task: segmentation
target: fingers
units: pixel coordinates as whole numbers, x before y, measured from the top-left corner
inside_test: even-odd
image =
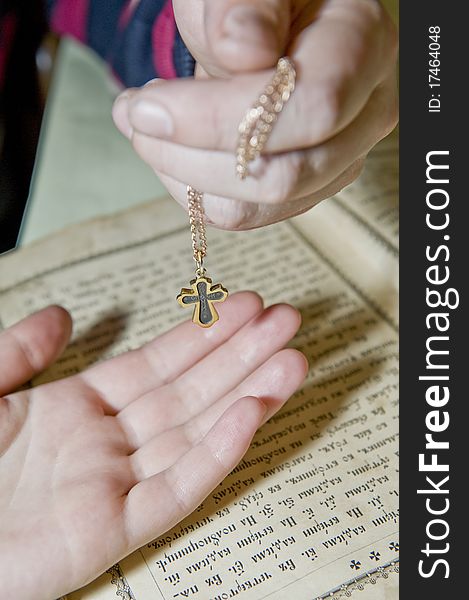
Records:
[[[290,21],[290,0],[216,0],[173,0],[173,6],[178,28],[191,53],[204,73],[217,77],[225,77],[231,73],[243,70],[256,70],[273,66],[284,51],[286,46]]]
[[[394,42],[377,3],[361,0],[345,2],[334,0],[326,3],[327,9],[299,35],[291,53],[297,68],[297,84],[296,89],[275,126],[265,148],[266,153],[276,153],[316,145],[330,138],[347,125],[362,110],[373,90],[389,73],[395,57]],[[145,135],[187,146],[233,153],[236,147],[239,122],[271,78],[273,70],[238,75],[228,80],[173,80],[128,93],[116,101],[114,116],[117,126],[125,135],[131,129]]]
[[[245,379],[234,389],[217,402],[191,420],[186,421],[184,425],[189,437],[196,435],[203,436],[209,428],[238,398],[246,396],[254,396],[262,400],[267,407],[267,411],[263,423],[272,417],[297,390],[305,378],[308,371],[308,363],[304,355],[296,349],[290,348],[285,348],[274,355],[253,373]]]
[[[72,327],[71,317],[66,310],[58,306],[51,306],[25,318],[0,334],[0,362],[2,366],[0,370],[0,396],[11,392],[48,367],[62,353],[70,338]]]
[[[211,329],[201,329],[189,321],[184,322],[138,350],[126,353],[87,370],[80,376],[99,393],[111,411],[118,412],[138,397],[174,379],[192,366],[232,336],[246,323],[262,310],[262,299],[256,294],[249,291],[231,295],[227,301],[216,306],[221,318]]]
[[[178,411],[175,415],[177,423],[186,422],[190,417],[198,414],[245,380],[250,374],[290,341],[298,330],[301,320],[299,312],[289,305],[275,305],[268,308],[256,317],[241,330],[203,360],[197,363],[171,384],[171,391],[181,402],[184,411]],[[187,397],[187,390],[191,390],[191,395]]]
[[[160,174],[167,175],[180,182],[190,181],[194,187],[214,196],[222,196],[249,202],[254,198],[260,203],[279,204],[314,193],[329,184],[348,168],[357,158],[365,155],[377,142],[394,128],[397,118],[397,100],[394,77],[389,77],[383,84],[377,87],[361,112],[347,127],[328,141],[306,150],[265,156],[255,161],[250,169],[253,176],[240,183],[235,173],[235,157],[225,152],[202,150],[178,145],[135,133],[133,139],[134,149]],[[206,198],[205,205],[207,217],[218,225],[219,221],[212,217],[210,202]]]
[[[337,193],[356,179],[362,170],[365,158],[359,158],[334,180],[316,192],[310,193],[305,197],[287,201],[277,204],[263,204],[242,201],[224,197],[204,194],[204,207],[207,221],[219,228],[231,230],[245,230],[268,225],[300,214],[308,210],[322,200],[330,197]],[[185,208],[187,203],[186,198],[186,186],[168,176],[160,175],[161,180],[173,197]]]
[[[131,457],[133,470],[138,480],[149,477],[169,467],[192,447],[202,439],[227,409],[242,397],[251,396],[259,398],[267,406],[267,411],[264,417],[264,422],[277,412],[298,388],[306,375],[308,367],[305,357],[295,349],[285,349],[274,355],[231,392],[194,418],[181,425],[155,436],[135,452]]]
[[[299,313],[289,305],[276,305],[267,309],[253,319],[221,345],[168,385],[144,395],[124,408],[117,417],[132,446],[138,448],[160,432],[176,427],[203,411],[239,385],[292,338],[298,329],[300,322]]]
[[[214,2],[209,0],[205,2],[206,8],[205,28],[209,48],[220,68],[224,68],[229,72],[241,72],[257,70],[273,67],[286,50],[289,34],[292,2],[284,0],[221,0]]]
[[[135,548],[149,541],[173,526],[196,508],[200,503],[235,466],[245,453],[255,432],[262,422],[266,411],[265,405],[255,398],[243,398],[229,408],[203,439],[167,470],[142,481],[132,488],[127,497],[125,509],[126,527],[129,537],[130,545]]]
[[[396,40],[395,27],[375,0],[328,0],[324,2],[292,2],[290,8],[292,17],[290,25],[291,46],[288,52],[293,58],[298,71],[297,87],[276,125],[261,157],[250,165],[251,176],[241,184],[236,177],[234,152],[237,142],[237,127],[246,109],[258,95],[271,75],[271,71],[238,74],[230,79],[170,81],[129,92],[115,104],[115,121],[122,131],[132,138],[135,149],[154,169],[176,199],[185,206],[185,185],[187,181],[205,193],[204,205],[208,220],[220,228],[243,229],[265,225],[303,212],[323,198],[338,191],[346,184],[370,149],[395,126],[397,119],[395,75]],[[205,7],[208,29],[208,13],[220,10],[213,22],[225,15],[225,2],[220,2],[220,9]]]

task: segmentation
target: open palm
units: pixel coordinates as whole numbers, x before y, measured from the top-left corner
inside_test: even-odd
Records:
[[[283,304],[263,310],[261,299],[253,293],[234,294],[220,309],[221,321],[212,329],[202,330],[186,322],[141,348],[102,363],[76,376],[5,396],[0,402],[0,580],[8,596],[20,600],[24,598],[54,598],[84,585],[127,554],[164,532],[190,513],[240,460],[257,428],[285,402],[301,382],[307,369],[303,355],[292,349],[281,350],[299,327],[298,312]],[[68,342],[71,328],[70,317],[62,308],[50,307],[16,324],[0,336],[0,394],[7,394],[52,362]]]

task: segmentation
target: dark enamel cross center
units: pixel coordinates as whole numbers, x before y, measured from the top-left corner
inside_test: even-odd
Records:
[[[194,309],[192,318],[193,322],[203,327],[209,327],[215,323],[219,318],[218,314],[213,304],[216,302],[222,302],[228,297],[228,291],[220,284],[212,285],[212,279],[202,276],[190,282],[192,288],[183,288],[177,298],[180,305],[185,307],[193,305]]]

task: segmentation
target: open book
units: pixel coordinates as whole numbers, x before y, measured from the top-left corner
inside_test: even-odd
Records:
[[[339,195],[297,219],[254,231],[234,233],[209,229],[210,271],[215,280],[222,279],[230,291],[254,288],[269,302],[290,301],[302,311],[303,325],[293,344],[307,355],[311,368],[303,388],[258,432],[245,458],[188,519],[119,563],[86,588],[68,595],[69,599],[111,600],[117,597],[138,600],[186,598],[217,600],[234,597],[309,600],[326,597],[349,597],[356,589],[373,588],[373,599],[395,597],[398,551],[397,430],[397,208],[396,135],[388,137],[374,150],[360,179]],[[75,373],[96,362],[142,344],[186,317],[174,297],[193,271],[187,216],[170,198],[65,230],[0,259],[0,318],[3,328],[48,303],[60,303],[71,311],[75,324],[74,340],[56,364],[32,383],[36,384]]]

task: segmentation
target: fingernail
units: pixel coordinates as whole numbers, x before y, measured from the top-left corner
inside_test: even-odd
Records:
[[[173,132],[173,122],[172,117],[166,108],[153,100],[145,98],[140,98],[132,102],[129,110],[131,124],[134,128],[148,135],[154,136],[158,138],[167,138],[171,136]]]
[[[143,86],[144,88],[149,87],[151,87],[164,82],[165,80],[161,78],[155,78],[146,82]]]
[[[131,138],[133,132],[132,127],[129,121],[128,114],[128,98],[125,92],[116,98],[113,106],[112,113],[113,119],[116,126],[123,135],[129,139]]]
[[[273,22],[257,9],[255,7],[246,5],[239,5],[232,8],[227,14],[224,21],[224,31],[227,36],[237,40],[257,45],[261,45],[276,49],[278,46],[278,36]]]

